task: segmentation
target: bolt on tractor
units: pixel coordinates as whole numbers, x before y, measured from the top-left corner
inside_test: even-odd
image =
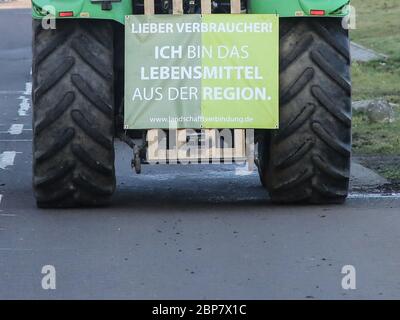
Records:
[[[139,174],[143,163],[213,163],[217,160],[255,161],[262,185],[266,188],[272,201],[278,203],[343,203],[348,195],[351,154],[351,94],[349,37],[345,19],[349,14],[349,0],[76,0],[32,0],[33,34],[32,100],[33,104],[33,187],[38,207],[100,206],[109,202],[116,188],[114,138],[120,139],[132,148],[132,166]],[[276,84],[271,91],[251,85],[228,85],[226,79],[236,78],[235,83],[262,83],[265,78],[258,63],[242,66],[239,62],[228,68],[222,61],[217,67],[210,66],[218,58],[236,60],[257,56],[260,62],[265,57],[276,69]],[[244,116],[240,123],[232,122],[230,111],[217,111],[218,120],[206,120],[203,113],[197,116],[204,122],[197,127],[195,117],[186,111],[202,100],[201,111],[214,116],[213,102],[217,100],[227,110],[243,115],[255,102],[261,111],[254,117]],[[255,49],[243,44],[243,37],[237,37],[238,46],[231,42],[226,46],[206,46],[212,40],[221,42],[233,32],[252,32],[246,39],[260,45]],[[194,156],[178,148],[189,141],[192,136],[196,137],[199,150]],[[183,122],[171,129],[171,114],[165,112],[167,103],[162,100],[163,95],[175,104],[174,123]],[[222,132],[232,136],[234,148],[220,147]],[[142,112],[161,114],[154,122],[141,122]],[[146,62],[146,56],[161,63],[139,68],[137,64]],[[267,113],[263,107],[276,104],[276,113]],[[136,81],[141,76],[147,86],[140,91]],[[271,34],[276,26],[276,55]],[[184,46],[198,37],[198,46]],[[210,148],[203,147],[205,141],[218,143]],[[192,60],[183,56],[182,48],[192,55]],[[152,42],[152,51],[148,51],[147,42]],[[266,22],[269,16],[276,24]]]

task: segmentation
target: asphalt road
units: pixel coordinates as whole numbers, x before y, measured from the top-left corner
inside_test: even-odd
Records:
[[[2,10],[0,14],[0,259],[0,298],[103,298],[208,299],[343,298],[400,298],[400,198],[353,194],[344,206],[275,206],[270,203],[255,174],[243,176],[235,175],[232,166],[146,166],[139,177],[130,170],[130,150],[121,143],[117,145],[118,188],[111,207],[102,209],[66,210],[40,210],[35,207],[31,186],[30,32],[30,16],[27,10]],[[56,290],[44,290],[41,285],[42,277],[41,270],[44,265],[53,265],[56,270]],[[356,272],[356,290],[344,290],[341,285],[343,276],[341,272],[343,265],[354,265]]]

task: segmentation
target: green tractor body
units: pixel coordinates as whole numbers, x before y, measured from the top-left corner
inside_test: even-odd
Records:
[[[32,69],[33,87],[33,187],[38,206],[51,207],[99,206],[108,203],[116,187],[114,160],[114,138],[119,138],[133,149],[134,157],[132,164],[138,172],[146,150],[146,130],[124,130],[124,81],[125,16],[144,14],[144,0],[32,0],[33,26],[33,65]],[[256,161],[261,181],[274,203],[342,203],[348,195],[351,157],[351,108],[350,41],[343,17],[348,15],[349,0],[241,0],[241,11],[253,14],[275,14],[280,16],[279,31],[279,129],[268,130],[264,129],[255,130],[257,150]],[[230,13],[230,0],[214,0],[211,13]],[[155,14],[171,13],[172,0],[155,0]],[[200,13],[200,0],[183,0],[183,13]],[[41,18],[57,18],[56,29],[44,28]],[[132,142],[141,139],[142,145]]]
[[[54,6],[54,14],[57,19],[69,18],[100,19],[105,19],[112,20],[124,23],[126,15],[131,15],[136,4],[143,4],[143,1],[137,0],[130,0],[108,1],[111,5],[104,10],[104,1],[76,0],[32,0],[33,18],[41,18],[47,14],[48,6]],[[329,17],[341,17],[347,14],[346,6],[350,0],[333,0],[329,1],[323,0],[248,0],[248,12],[256,14],[277,14],[281,17],[322,16]],[[62,14],[67,12],[72,14],[66,17]],[[222,0],[221,2],[229,3],[229,0]]]

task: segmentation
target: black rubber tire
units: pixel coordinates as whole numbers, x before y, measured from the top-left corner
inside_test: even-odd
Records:
[[[33,82],[32,98],[33,102],[33,183],[34,193],[39,207],[64,207],[99,206],[107,204],[115,189],[114,148],[114,114],[113,29],[111,23],[106,21],[74,20],[57,20],[56,29],[52,30],[43,29],[40,20],[33,20],[33,66],[32,70]]]
[[[341,19],[333,18],[281,19],[280,30],[280,129],[266,135],[260,144],[259,155],[259,170],[261,179],[266,186],[273,202],[282,203],[302,202],[319,204],[344,202],[348,194],[351,157],[351,96],[349,38],[348,31],[342,28]]]

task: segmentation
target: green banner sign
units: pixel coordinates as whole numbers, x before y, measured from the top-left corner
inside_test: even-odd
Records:
[[[275,15],[225,15],[134,15],[125,17],[125,129],[182,128],[257,128],[274,129],[279,127],[279,18]]]

